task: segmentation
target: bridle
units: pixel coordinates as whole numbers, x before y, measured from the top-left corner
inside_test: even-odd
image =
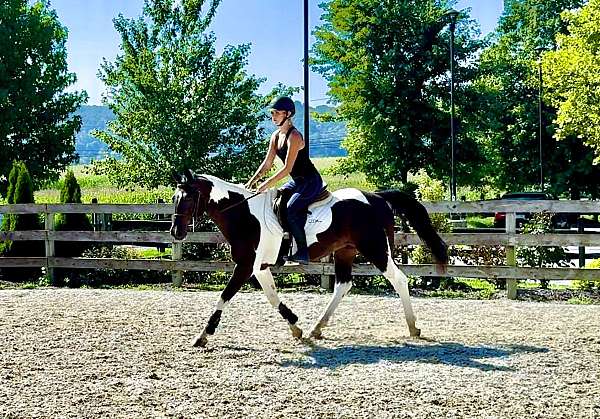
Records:
[[[199,190],[195,189],[194,188],[194,192],[198,195],[194,203],[192,211],[192,232],[194,232],[196,227],[199,226],[200,221],[199,220],[198,212],[200,204],[200,200],[201,194]],[[223,213],[261,194],[263,192],[257,192],[250,196],[240,201],[232,204],[223,209],[217,211]],[[172,214],[172,221],[174,221],[175,217],[180,216],[185,216],[185,214],[177,213]]]
[[[194,190],[197,195],[197,197],[194,202],[192,210],[192,232],[195,232],[195,229],[198,224],[199,226],[199,219],[198,212],[201,194],[199,190],[195,189]],[[183,214],[175,212],[172,216],[172,222],[174,222],[175,218],[178,216],[182,217],[186,215],[187,214]],[[182,189],[184,188],[179,188]]]

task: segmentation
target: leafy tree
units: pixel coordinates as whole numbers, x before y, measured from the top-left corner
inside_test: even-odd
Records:
[[[358,170],[365,172],[370,180],[380,186],[407,182],[409,172],[416,173],[421,167],[434,174],[449,177],[450,169],[449,84],[449,19],[445,12],[453,2],[428,0],[329,0],[322,4],[324,24],[317,28],[315,34],[317,39],[314,49],[313,67],[328,80],[330,97],[338,104],[338,118],[348,121],[348,135],[344,143],[349,155],[341,169],[347,172]],[[465,101],[457,104],[457,114],[467,102],[467,93],[475,68],[475,53],[482,44],[475,39],[476,28],[464,13],[459,16],[456,32],[455,48],[457,99],[461,97]],[[469,136],[463,135],[458,143],[457,160],[463,162],[462,170],[458,170],[462,182],[477,183],[481,178],[481,158],[477,147]]]
[[[55,12],[49,8],[49,1],[37,1],[32,4],[26,0],[5,0],[0,3],[0,179],[10,171],[10,161],[16,158],[25,163],[36,182],[58,178],[60,171],[75,160],[75,136],[81,125],[80,118],[72,114],[88,96],[83,92],[64,92],[77,78],[67,70],[66,51],[67,29],[61,25]],[[6,194],[7,182],[0,182],[0,193]]]
[[[546,69],[544,81],[550,89],[551,102],[558,108],[557,119],[558,128],[555,133],[557,138],[564,139],[571,137],[579,137],[587,144],[595,149],[596,155],[600,155],[600,0],[591,0],[580,9],[572,11],[567,10],[562,15],[568,26],[568,34],[560,34],[557,39],[558,49],[544,55],[543,64]]]
[[[538,100],[539,96],[538,61],[541,50],[550,50],[556,47],[555,36],[566,32],[566,25],[560,18],[561,11],[579,6],[582,0],[506,0],[505,11],[492,38],[492,44],[481,56],[480,74],[474,85],[480,94],[480,103],[482,112],[474,113],[486,155],[490,162],[493,175],[492,180],[497,188],[512,190],[540,188],[539,123]],[[581,139],[572,136],[559,143],[552,138],[556,129],[552,122],[556,117],[556,111],[544,96],[542,110],[542,155],[545,189],[557,195],[569,192],[573,199],[578,199],[583,190],[596,197],[600,190],[598,181],[600,173],[591,163],[593,157],[591,149],[583,145]]]
[[[102,64],[99,76],[108,87],[108,94],[104,100],[116,116],[106,130],[94,134],[120,155],[122,159],[110,158],[97,166],[120,185],[131,183],[151,187],[170,182],[171,171],[192,168],[226,178],[245,178],[253,170],[264,152],[264,143],[257,125],[265,116],[261,110],[265,104],[263,98],[255,93],[261,81],[245,73],[249,45],[227,46],[219,57],[215,54],[215,35],[207,30],[221,0],[213,0],[204,8],[205,0],[146,0],[141,18],[129,20],[120,15],[113,23],[121,38],[121,53],[112,64],[106,61]]]

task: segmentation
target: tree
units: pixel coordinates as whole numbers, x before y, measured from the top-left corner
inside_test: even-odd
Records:
[[[344,143],[350,155],[341,168],[348,172],[359,170],[365,172],[370,180],[380,186],[407,182],[408,174],[425,167],[428,172],[448,178],[450,173],[449,80],[449,18],[445,14],[451,2],[428,0],[329,0],[321,6],[325,12],[322,17],[323,24],[315,32],[317,40],[314,47],[313,67],[328,80],[329,95],[338,106],[337,110],[339,118],[348,122],[348,135]],[[457,102],[458,113],[462,109],[474,70],[475,53],[482,44],[475,39],[474,23],[462,12],[456,28],[455,52],[457,89],[463,102]],[[481,158],[471,137],[461,136],[458,153],[465,169],[460,171],[462,182],[477,182],[480,178]]]
[[[56,219],[55,230],[60,231],[91,231],[92,227],[91,223],[86,214],[78,213],[68,213],[64,214],[59,214]],[[64,183],[61,189],[60,198],[60,203],[81,203],[81,190],[76,178],[72,170],[68,170],[65,175]],[[80,257],[89,247],[89,243],[79,241],[75,242],[63,241],[59,241],[55,243],[55,254],[59,257]],[[66,277],[70,286],[77,286],[79,282],[79,274],[78,270],[66,269],[56,269],[55,274],[55,285],[61,285]]]
[[[78,213],[69,213],[65,214],[58,214],[55,227],[56,230],[64,230],[87,231],[92,230],[91,224],[86,214]],[[82,203],[81,198],[81,190],[76,178],[72,170],[68,170],[65,175],[64,183],[61,189],[60,198],[60,203]],[[69,242],[59,242],[56,246],[56,254],[59,256],[72,256],[75,254],[81,254],[81,249],[67,252],[63,255],[60,251],[62,247],[59,243],[69,244]],[[70,244],[71,248],[75,244]],[[80,248],[83,246],[74,246]],[[64,246],[65,248],[70,246]]]
[[[14,162],[9,177],[11,181],[9,188],[11,192],[9,203],[19,204],[26,203],[34,203],[34,192],[33,183],[25,164],[22,162]],[[13,241],[7,240],[3,243],[0,243],[0,255],[9,257],[34,256],[44,256],[43,243],[39,241]],[[38,230],[43,229],[37,214],[11,214],[4,219],[2,229],[6,231]],[[37,279],[40,273],[40,269],[34,268],[3,268],[3,274],[13,279]],[[7,220],[5,225],[4,220]]]
[[[72,113],[88,98],[84,92],[65,92],[76,80],[75,74],[68,72],[66,58],[67,29],[61,25],[55,12],[51,10],[47,1],[38,1],[32,4],[26,0],[5,0],[0,3],[0,178],[9,172],[11,161],[15,158],[25,163],[36,182],[51,179],[57,179],[61,170],[75,160],[75,135],[80,128],[81,120]],[[5,195],[7,182],[0,182],[0,194]]]
[[[107,130],[94,134],[122,158],[110,158],[96,166],[119,185],[131,183],[148,187],[170,183],[171,172],[192,168],[226,178],[245,178],[253,170],[264,152],[264,141],[257,124],[264,118],[265,99],[255,93],[261,81],[246,74],[244,69],[249,51],[249,45],[227,46],[219,57],[215,52],[215,37],[207,28],[215,14],[220,0],[212,0],[208,7],[204,8],[205,0],[146,0],[142,16],[134,21],[120,16],[113,21],[121,39],[121,53],[112,64],[106,61],[102,64],[99,76],[108,87],[108,95],[103,99],[117,117],[109,125]]]
[[[591,0],[580,9],[572,11],[567,10],[561,15],[568,26],[568,33],[559,35],[557,39],[558,50],[551,51],[544,55],[543,64],[546,69],[544,80],[550,90],[549,94],[553,104],[558,109],[556,137],[563,140],[569,137],[579,137],[587,144],[595,149],[596,156],[600,156],[600,0]]]
[[[566,25],[560,18],[560,12],[579,6],[582,0],[506,0],[505,11],[492,38],[492,44],[481,56],[480,73],[475,85],[480,94],[481,109],[485,110],[472,115],[478,120],[479,132],[492,168],[492,180],[496,187],[507,190],[536,189],[540,188],[539,99],[538,61],[541,50],[551,50],[556,48],[556,35],[566,32]],[[559,143],[552,138],[556,128],[552,122],[556,117],[556,110],[543,96],[542,105],[542,158],[545,189],[555,195],[569,193],[573,199],[578,199],[582,191],[598,196],[600,172],[591,165],[592,151],[573,135]]]

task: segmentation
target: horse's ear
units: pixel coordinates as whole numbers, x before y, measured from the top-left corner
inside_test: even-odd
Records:
[[[185,176],[187,177],[188,181],[192,181],[196,179],[196,176],[194,172],[190,169],[186,169],[185,172]]]
[[[171,173],[172,178],[175,180],[176,184],[179,184],[183,182],[183,176],[179,174],[175,171],[173,170]]]

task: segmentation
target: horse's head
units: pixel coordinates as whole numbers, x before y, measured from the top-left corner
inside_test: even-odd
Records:
[[[173,237],[178,240],[183,240],[187,234],[187,228],[191,221],[202,216],[206,210],[212,187],[212,183],[204,177],[195,175],[192,170],[187,169],[183,175],[174,175],[177,185],[173,198],[174,205],[175,205],[170,232]]]

